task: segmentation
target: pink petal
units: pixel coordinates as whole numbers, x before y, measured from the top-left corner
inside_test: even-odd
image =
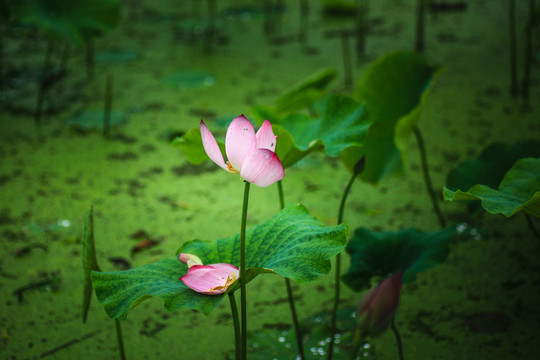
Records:
[[[233,168],[238,172],[242,170],[242,165],[245,159],[256,147],[257,143],[253,126],[246,117],[243,115],[235,118],[231,123],[228,128],[225,140],[226,145],[225,146],[228,159]]]
[[[256,134],[257,148],[262,148],[270,150],[275,153],[276,142],[277,136],[274,135],[270,121],[265,120],[262,125],[259,129]]]
[[[240,173],[242,178],[247,181],[261,187],[266,187],[282,179],[284,175],[284,169],[277,155],[269,149],[256,149],[251,155],[246,158]]]
[[[214,295],[224,293],[227,289],[238,277],[239,270],[231,264],[213,264],[211,265],[195,265],[189,268],[188,273],[180,278],[186,286],[197,292],[210,295]]]
[[[227,166],[224,160],[223,156],[219,147],[214,137],[207,127],[203,120],[201,118],[200,128],[201,136],[204,149],[207,154],[211,160],[219,166],[228,171],[230,171]]]
[[[193,254],[185,253],[180,253],[179,256],[179,260],[190,267],[191,267],[195,265],[203,265],[203,263],[201,259],[197,256]]]

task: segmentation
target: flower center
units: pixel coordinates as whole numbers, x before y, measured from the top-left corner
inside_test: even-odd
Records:
[[[228,160],[226,163],[228,170],[234,173],[237,173]]]

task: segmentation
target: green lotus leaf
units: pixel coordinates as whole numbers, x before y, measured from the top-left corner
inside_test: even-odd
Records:
[[[351,255],[350,267],[343,276],[343,280],[353,291],[360,291],[370,287],[372,278],[382,279],[398,271],[403,271],[403,283],[409,283],[415,280],[418,273],[429,269],[445,261],[449,253],[449,245],[451,238],[455,231],[454,227],[450,227],[434,232],[423,232],[413,229],[407,229],[394,232],[373,232],[365,228],[356,229],[345,250]]]
[[[288,113],[304,109],[305,107],[309,106],[325,95],[326,89],[330,83],[338,74],[335,69],[323,69],[301,81],[291,88],[278,98],[275,100],[275,108],[278,113]]]
[[[246,232],[246,276],[248,280],[253,279],[258,273],[271,272],[301,282],[313,280],[318,276],[330,272],[330,259],[344,249],[349,228],[343,225],[328,228],[311,216],[303,205],[290,205],[273,217]],[[158,262],[130,270],[111,272],[92,272],[92,282],[99,301],[111,318],[125,319],[129,311],[151,295],[163,299],[166,310],[173,311],[182,307],[196,309],[208,314],[219,304],[224,295],[205,295],[197,293],[185,286],[179,278],[187,273],[187,266],[179,261],[175,256]],[[239,266],[239,249],[240,245],[239,234],[212,242],[194,240],[186,243],[177,251],[195,254],[206,264],[219,263],[228,263]],[[236,283],[231,285],[231,291],[238,287]]]
[[[316,103],[316,107],[321,115],[318,119],[302,114],[291,114],[278,123],[274,130],[279,134],[276,151],[284,166],[289,167],[311,152],[323,150],[330,156],[338,156],[348,147],[361,147],[365,136],[371,125],[370,119],[363,105],[358,103],[351,98],[339,95],[330,95]]]
[[[202,144],[202,140],[200,130],[200,128],[192,128],[182,136],[178,137],[173,140],[173,145],[177,145],[179,146],[189,162],[196,165],[200,165],[209,158]],[[224,154],[224,144],[222,141],[216,140],[216,141]]]
[[[402,175],[407,143],[412,131],[418,123],[421,112],[434,81],[441,72],[441,68],[434,68],[428,65],[424,57],[412,51],[396,51],[379,58],[368,67],[357,85],[355,92],[355,98],[360,102],[364,103],[370,118],[373,123],[366,136],[363,149],[354,153],[348,153],[344,163],[350,169],[362,156],[366,156],[366,167],[360,179],[372,183],[377,183],[388,177]]]
[[[497,189],[505,174],[510,170],[517,160],[528,157],[540,158],[540,141],[525,141],[520,143],[510,144],[494,143],[485,148],[476,159],[465,161],[450,171],[447,176],[445,186],[452,191],[456,191],[459,189],[468,189],[477,184],[482,184]]]
[[[120,0],[81,0],[75,1],[53,0],[22,0],[13,2],[10,8],[15,19],[21,23],[27,25],[35,26],[51,36],[66,38],[76,44],[80,44],[90,40],[95,37],[102,35],[118,26],[120,20],[121,6]]]
[[[477,184],[465,191],[459,189],[454,191],[444,187],[444,198],[449,201],[460,200],[481,200],[482,207],[491,214],[496,214],[501,213],[506,216],[509,217],[520,211],[533,216],[540,217],[540,158],[525,158],[517,161],[514,165],[504,176],[497,190],[489,186],[482,184]]]

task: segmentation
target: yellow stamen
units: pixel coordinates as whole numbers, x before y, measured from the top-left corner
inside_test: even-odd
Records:
[[[237,173],[232,166],[228,160],[226,163],[228,170],[234,173]]]

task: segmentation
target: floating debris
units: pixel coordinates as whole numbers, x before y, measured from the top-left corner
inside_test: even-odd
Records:
[[[209,73],[202,71],[196,70],[191,71],[174,73],[163,76],[160,80],[162,83],[178,90],[189,90],[207,87],[214,85],[215,81],[214,77]]]
[[[142,251],[147,250],[154,247],[160,243],[158,240],[148,238],[140,241],[134,246],[131,248],[130,253],[132,257],[137,253],[141,252]]]
[[[26,255],[30,253],[32,249],[37,249],[35,248],[41,249],[46,252],[48,251],[48,247],[46,244],[40,243],[31,243],[31,244],[21,247],[13,251],[13,255],[18,258]]]
[[[131,263],[126,259],[122,257],[109,257],[108,259],[115,267],[116,268],[120,270],[127,270],[132,268]]]
[[[59,288],[60,277],[54,273],[49,276],[47,276],[43,279],[35,282],[32,282],[28,284],[18,288],[13,291],[13,295],[17,296],[19,304],[23,302],[24,298],[24,293],[29,290],[37,289],[43,292],[55,291]]]

